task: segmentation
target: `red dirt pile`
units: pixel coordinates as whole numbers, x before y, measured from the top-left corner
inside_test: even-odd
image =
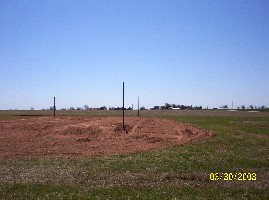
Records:
[[[195,127],[185,124],[163,119],[156,119],[128,117],[126,119],[125,131],[122,126],[120,117],[96,117],[92,118],[64,117],[50,118],[52,117],[40,117],[38,118],[31,118],[15,120],[0,121],[0,158],[55,156],[58,157],[72,157],[98,155],[108,155],[144,151],[187,143],[214,136],[211,132],[205,131]]]

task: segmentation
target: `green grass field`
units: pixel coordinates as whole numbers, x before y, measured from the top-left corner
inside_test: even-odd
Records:
[[[137,199],[269,199],[269,112],[259,113],[216,111],[143,111],[140,115],[150,117],[160,117],[191,124],[213,132],[217,135],[212,138],[194,143],[146,152],[112,156],[65,159],[50,159],[46,158],[30,159],[0,159],[0,199],[7,199]],[[257,179],[250,181],[213,181],[209,179],[209,175],[216,172],[231,173],[257,173]],[[51,111],[0,111],[0,120],[12,120],[18,118],[33,117],[33,115],[51,115]],[[121,111],[57,111],[57,115],[101,116],[120,115]],[[136,111],[130,111],[125,114],[131,116],[135,115]]]

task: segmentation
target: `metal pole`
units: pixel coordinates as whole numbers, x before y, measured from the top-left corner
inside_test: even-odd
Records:
[[[55,96],[54,99],[54,118],[55,116],[55,108],[56,110],[55,105]]]
[[[138,97],[138,118],[139,116],[139,95]]]
[[[123,83],[123,109],[122,107],[123,111],[123,130],[125,130],[124,119],[124,81]]]

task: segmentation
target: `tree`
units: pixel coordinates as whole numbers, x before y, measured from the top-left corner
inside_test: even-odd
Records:
[[[85,110],[89,110],[89,109],[88,105],[84,105]]]
[[[228,109],[228,105],[224,105],[224,106],[219,107],[223,109]]]
[[[172,106],[168,103],[165,103],[166,110],[167,109],[168,109]]]
[[[100,110],[107,110],[107,107],[106,106],[102,106],[101,108],[100,106]]]
[[[181,110],[188,108],[186,106],[182,105],[181,104],[180,109],[183,109]]]
[[[241,107],[244,111],[245,107],[244,104],[243,106],[242,104]]]

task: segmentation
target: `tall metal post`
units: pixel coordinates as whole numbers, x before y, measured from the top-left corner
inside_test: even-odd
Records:
[[[125,130],[124,119],[124,81],[123,83],[123,109],[122,107],[123,111],[123,130]]]
[[[55,109],[56,111],[55,102],[55,96],[54,99],[54,118],[55,116]]]
[[[139,116],[139,95],[138,97],[138,118]]]

